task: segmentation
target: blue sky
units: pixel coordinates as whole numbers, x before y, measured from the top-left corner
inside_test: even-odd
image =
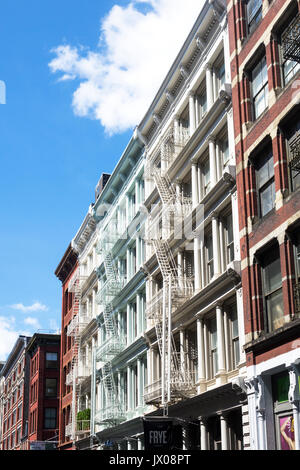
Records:
[[[129,141],[133,128],[143,116],[179,48],[196,18],[195,12],[199,10],[199,1],[187,0],[186,24],[181,37],[174,38],[178,14],[178,4],[174,9],[174,21],[171,13],[166,14],[167,8],[180,0],[158,0],[136,1],[82,0],[17,0],[13,2],[2,2],[0,20],[0,79],[6,83],[6,105],[0,105],[0,153],[1,169],[0,202],[1,225],[0,236],[0,360],[4,360],[18,335],[24,333],[31,334],[38,329],[48,330],[60,327],[61,285],[53,274],[69,243],[77,231],[94,197],[94,189],[102,172],[111,172]],[[157,29],[157,49],[163,33],[167,45],[158,56],[154,38],[143,32],[147,30],[146,25]],[[149,78],[147,70],[159,62],[161,70]],[[135,51],[134,43],[140,43],[140,49]],[[128,89],[123,90],[123,83],[129,82]],[[104,27],[99,45],[101,23]],[[170,30],[162,30],[168,22]],[[139,34],[138,38],[133,35],[134,30]],[[123,77],[119,70],[126,70]],[[143,61],[143,50],[147,51]],[[153,57],[148,51],[153,49]]]

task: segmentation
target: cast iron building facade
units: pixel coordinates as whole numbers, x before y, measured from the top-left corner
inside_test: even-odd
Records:
[[[244,325],[240,265],[240,252],[238,222],[238,201],[236,191],[236,169],[231,92],[231,78],[226,7],[225,1],[205,2],[196,22],[138,129],[146,150],[145,179],[145,203],[148,213],[146,232],[147,249],[144,268],[147,274],[146,309],[147,329],[145,334],[148,342],[147,383],[145,390],[145,402],[152,406],[152,416],[165,412],[174,419],[176,448],[191,449],[243,449],[248,441],[246,424],[248,419],[243,378],[246,372],[245,354],[242,347],[244,343]]]

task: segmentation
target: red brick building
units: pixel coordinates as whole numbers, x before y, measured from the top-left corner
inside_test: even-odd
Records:
[[[73,338],[68,335],[68,327],[76,313],[76,302],[74,302],[74,293],[70,287],[70,281],[78,266],[78,259],[77,254],[70,244],[55,272],[55,274],[62,283],[62,316],[61,339],[60,379],[60,396],[59,425],[59,450],[73,450],[72,431],[72,414],[72,403],[73,399],[72,390],[72,379],[70,378],[72,374],[72,360],[77,354]]]
[[[36,333],[31,339],[27,347],[27,352],[30,357],[29,407],[28,414],[28,450],[38,443],[52,443],[56,444],[58,440],[58,422],[59,400],[60,368],[60,335],[46,334],[42,334]]]
[[[239,202],[239,220],[246,343],[245,347],[248,375],[247,386],[250,432],[250,448],[255,449],[300,449],[299,399],[300,323],[299,283],[300,279],[300,56],[300,2],[295,0],[235,0],[227,3],[230,41],[230,51],[238,194]]]
[[[4,379],[3,388],[3,394],[1,398],[1,402],[3,407],[2,422],[1,444],[0,448],[3,450],[21,450],[26,449],[26,445],[28,432],[28,415],[29,393],[29,371],[30,363],[28,354],[25,349],[31,337],[19,336],[7,360],[1,370],[0,377]]]

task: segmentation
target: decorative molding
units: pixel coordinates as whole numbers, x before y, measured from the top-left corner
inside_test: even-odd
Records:
[[[184,79],[187,79],[189,75],[189,74],[185,66],[182,64],[180,67],[180,73]]]
[[[200,38],[202,37],[198,35],[196,38],[196,44],[198,48],[201,52],[204,51],[204,50],[206,46],[205,42],[204,42],[203,38]]]

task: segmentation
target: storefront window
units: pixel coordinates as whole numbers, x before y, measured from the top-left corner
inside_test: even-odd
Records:
[[[276,436],[276,446],[278,450],[295,450],[295,445],[294,422],[292,407],[288,400],[289,382],[289,377],[288,372],[283,372],[285,373],[278,374],[272,377],[272,390],[273,396],[274,416]]]

